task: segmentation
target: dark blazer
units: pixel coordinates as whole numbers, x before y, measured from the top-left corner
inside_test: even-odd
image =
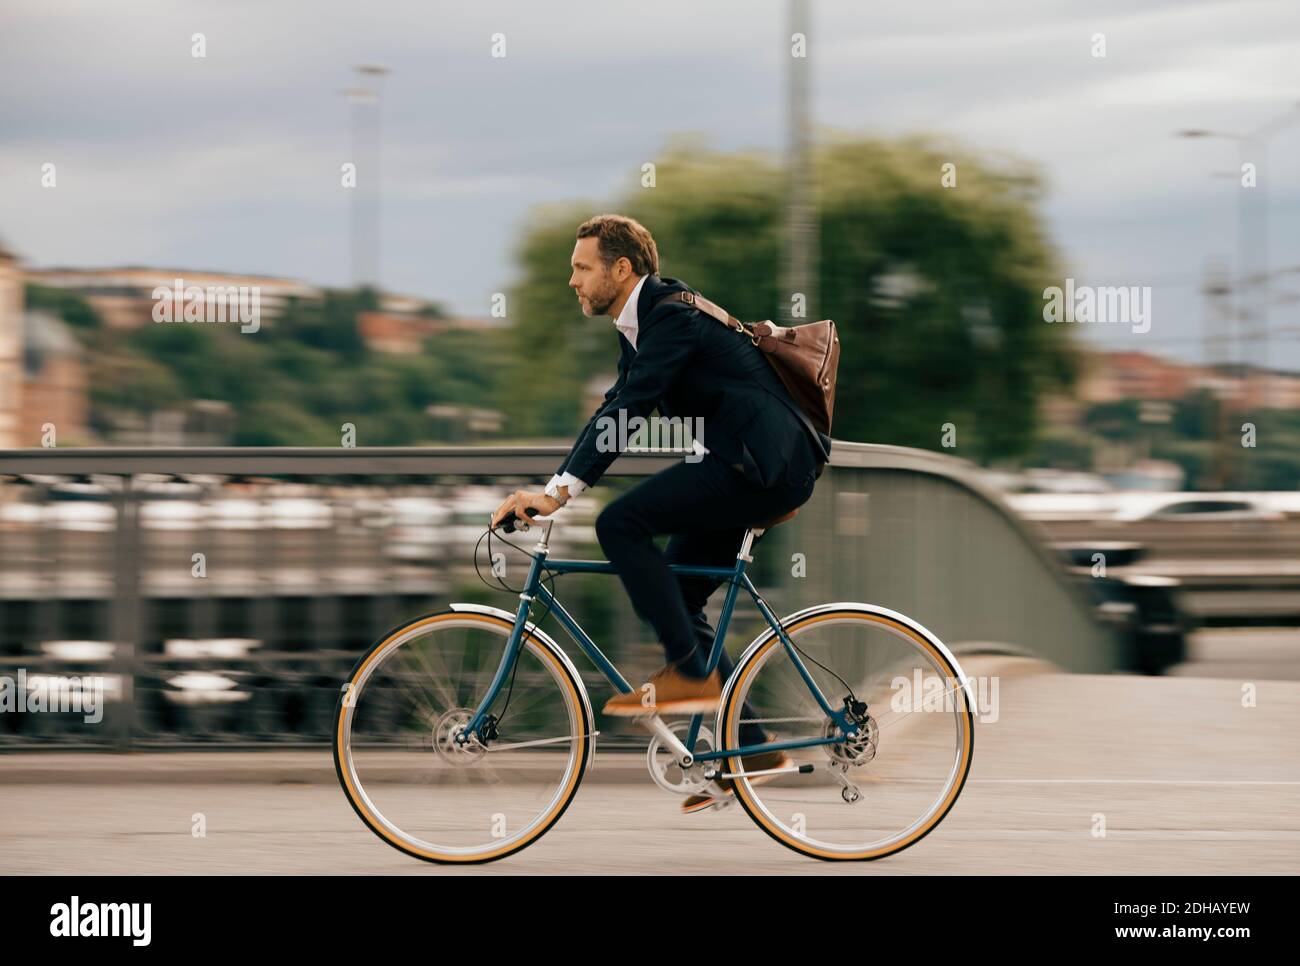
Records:
[[[602,415],[617,421],[620,408],[627,410],[626,419],[649,416],[656,407],[662,416],[703,419],[699,440],[711,452],[739,470],[748,481],[761,488],[801,482],[816,472],[818,448],[809,430],[795,414],[793,399],[763,354],[750,340],[697,309],[677,301],[651,306],[668,293],[693,290],[678,279],[647,275],[639,293],[637,349],[619,332],[622,352],[617,379],[588,421],[557,472],[570,472],[593,486],[619,454],[597,450]],[[831,438],[817,432],[822,449],[829,455]],[[692,431],[701,425],[692,421]]]

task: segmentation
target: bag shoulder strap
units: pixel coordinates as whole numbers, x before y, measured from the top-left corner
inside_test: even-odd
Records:
[[[753,335],[748,331],[748,327],[719,306],[698,293],[691,291],[682,291],[669,294],[656,301],[655,305],[671,301],[679,301],[699,309],[728,327],[747,335]]]
[[[752,330],[752,326],[741,322],[721,307],[696,292],[689,291],[673,292],[657,300],[655,306],[668,301],[679,301],[699,309],[728,327],[749,337],[754,346],[758,344],[758,337]],[[799,418],[815,443],[819,454],[825,462],[829,462],[829,454],[819,434],[802,408],[781,396],[776,396]]]

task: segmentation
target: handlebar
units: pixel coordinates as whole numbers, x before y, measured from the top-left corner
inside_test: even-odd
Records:
[[[517,515],[512,511],[504,517],[498,525],[507,533],[511,533],[515,532],[515,523],[519,521]],[[535,517],[539,511],[534,507],[530,507],[525,511],[529,517]]]

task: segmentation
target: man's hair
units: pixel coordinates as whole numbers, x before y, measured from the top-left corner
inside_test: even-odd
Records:
[[[656,243],[648,230],[634,219],[614,214],[601,214],[588,219],[577,230],[577,239],[595,236],[598,240],[598,248],[603,263],[608,270],[620,257],[628,257],[633,273],[638,276],[659,273],[659,261]]]

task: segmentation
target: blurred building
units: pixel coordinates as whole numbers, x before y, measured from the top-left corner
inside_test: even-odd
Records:
[[[23,340],[23,280],[16,257],[0,246],[0,449],[17,447],[20,422],[19,409],[23,376],[22,344]]]
[[[1123,399],[1176,400],[1192,391],[1195,377],[1200,374],[1201,370],[1140,352],[1109,352],[1092,354],[1080,382],[1078,393],[1080,400],[1089,403],[1118,401]]]
[[[398,300],[383,300],[384,310],[357,313],[357,330],[366,347],[374,351],[403,354],[417,353],[421,351],[425,339],[432,335],[455,329],[479,331],[498,327],[498,320],[474,318],[437,318],[418,313],[428,304],[411,299],[411,311],[397,311]]]
[[[87,432],[87,388],[81,348],[75,336],[63,321],[49,312],[25,309],[25,275],[16,256],[0,247],[0,448],[41,447],[46,424],[55,427],[54,443],[84,442]]]
[[[1244,384],[1242,388],[1243,406],[1250,408],[1291,409],[1300,408],[1300,374],[1286,371],[1263,369],[1252,369],[1243,374]]]
[[[43,445],[44,428],[47,424],[54,427],[56,444],[83,440],[86,435],[88,410],[87,383],[80,343],[67,325],[56,316],[46,311],[30,310],[22,313],[23,357],[23,376],[18,407],[19,418],[15,446],[35,447]]]
[[[96,311],[106,328],[133,329],[152,322],[157,289],[174,291],[178,283],[188,290],[192,287],[202,290],[209,299],[216,299],[215,290],[257,289],[261,320],[268,321],[280,316],[290,298],[311,299],[322,297],[320,289],[307,283],[282,278],[163,268],[125,267],[104,269],[75,269],[57,268],[27,272],[27,281],[42,286],[75,292]]]
[[[1044,397],[1039,406],[1044,419],[1051,424],[1077,424],[1081,411],[1093,404],[1126,400],[1150,402],[1174,402],[1200,390],[1206,390],[1238,407],[1249,408],[1300,409],[1300,372],[1267,369],[1238,365],[1202,366],[1186,364],[1140,352],[1098,352],[1087,354],[1083,373],[1073,395]]]

